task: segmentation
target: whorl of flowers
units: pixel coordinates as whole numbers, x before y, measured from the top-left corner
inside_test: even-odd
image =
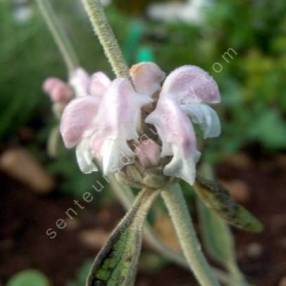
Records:
[[[90,76],[80,68],[70,77],[70,85],[66,84],[55,79],[51,79],[45,83],[44,88],[54,102],[60,101],[66,104],[61,118],[60,131],[66,148],[76,148],[76,156],[80,169],[85,173],[101,170],[105,175],[118,172],[127,165],[137,165],[144,169],[156,167],[160,169],[165,176],[181,178],[190,184],[194,182],[196,175],[196,164],[200,158],[193,124],[197,124],[202,129],[204,138],[218,137],[221,131],[219,119],[216,112],[208,105],[220,103],[220,96],[217,84],[210,75],[199,67],[188,65],[177,68],[165,78],[165,73],[155,63],[147,62],[134,65],[130,70],[131,79],[119,78],[112,81],[103,72],[98,72]],[[75,96],[71,101],[70,86],[74,87]]]

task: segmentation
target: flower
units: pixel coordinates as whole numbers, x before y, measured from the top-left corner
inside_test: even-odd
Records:
[[[57,103],[65,103],[69,101],[73,96],[73,92],[70,86],[63,81],[57,78],[49,77],[51,78],[46,79],[43,85],[43,89],[45,93],[47,93],[52,101],[52,102]]]
[[[165,74],[155,63],[140,63],[133,66],[130,70],[131,81],[125,78],[118,78],[112,81],[101,71],[89,76],[81,70],[74,73],[70,81],[77,95],[66,107],[62,116],[60,130],[66,148],[76,147],[76,157],[81,170],[85,173],[96,171],[100,168],[105,175],[118,172],[125,166],[136,162],[144,169],[155,166],[161,168],[164,175],[183,179],[190,184],[194,182],[196,175],[196,164],[200,157],[193,123],[199,125],[203,131],[204,138],[217,137],[220,133],[220,122],[216,112],[208,105],[220,103],[220,98],[218,86],[211,76],[200,68],[192,65],[184,66],[176,69],[167,76],[163,84]],[[152,124],[157,131],[157,135],[143,140],[134,148],[140,137]]]
[[[221,131],[219,118],[214,110],[206,104],[215,104],[220,102],[220,97],[218,87],[216,83],[209,74],[197,66],[188,65],[176,69],[168,75],[162,87],[156,109],[146,118],[146,122],[155,126],[162,142],[162,150],[161,157],[172,156],[171,161],[165,166],[163,171],[166,176],[172,176],[181,178],[192,185],[196,176],[196,164],[200,157],[200,153],[197,149],[197,144],[192,122],[200,125],[204,133],[204,138],[217,137]]]
[[[85,173],[89,173],[98,170],[97,164],[102,168],[104,174],[114,173],[122,168],[127,163],[131,162],[135,154],[128,144],[129,141],[136,141],[139,137],[138,133],[141,123],[141,109],[152,102],[152,96],[154,92],[159,90],[160,85],[155,86],[154,82],[162,79],[164,75],[156,65],[152,63],[143,63],[135,67],[131,70],[131,75],[134,80],[136,91],[128,79],[120,78],[110,81],[106,75],[100,72],[95,74],[88,80],[84,73],[77,74],[76,80],[71,81],[75,88],[80,91],[80,96],[69,103],[63,112],[60,129],[65,145],[68,149],[76,146],[76,152],[77,160],[81,170]]]
[[[172,176],[181,178],[192,185],[196,176],[196,164],[200,157],[200,153],[197,149],[197,145],[195,133],[190,119],[195,123],[200,125],[204,133],[204,138],[217,137],[221,131],[219,119],[216,112],[206,104],[215,104],[220,102],[220,97],[218,87],[215,81],[208,74],[199,67],[188,65],[176,69],[168,75],[162,87],[156,109],[146,118],[146,123],[153,124],[156,128],[162,143],[162,148],[161,157],[172,156],[171,161],[165,166],[163,171],[166,176]]]

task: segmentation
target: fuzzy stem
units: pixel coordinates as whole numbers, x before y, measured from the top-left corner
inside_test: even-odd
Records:
[[[129,74],[128,67],[123,57],[123,55],[116,38],[109,24],[100,0],[82,0],[82,2],[88,15],[93,27],[95,32],[98,37],[101,44],[104,50],[105,54],[109,61],[116,76],[119,77],[129,78]]]
[[[151,226],[147,223],[145,224],[144,233],[144,237],[146,241],[150,246],[151,247],[161,255],[181,266],[185,268],[189,267],[188,266],[184,257],[175,251],[171,249],[161,242],[159,238],[157,236],[153,231]],[[111,187],[114,193],[117,197],[126,210],[129,210],[134,200],[134,196],[132,192],[130,191],[129,187],[122,186],[118,184],[118,183],[115,179],[111,179]]]
[[[201,246],[196,234],[188,209],[186,202],[180,187],[177,183],[167,189],[161,193],[170,215],[180,243],[184,254],[190,267],[201,286],[220,286],[217,280],[201,250]]]
[[[43,17],[53,37],[55,42],[59,49],[63,57],[65,63],[70,74],[79,66],[78,60],[75,52],[67,36],[63,30],[60,24],[50,3],[49,0],[35,0]]]
[[[185,268],[190,268],[184,256],[165,245],[160,239],[154,232],[151,225],[145,222],[144,235],[145,240],[149,245],[149,246],[153,248],[157,253],[176,264]],[[118,199],[125,208],[127,210],[129,210],[135,198],[129,187],[123,185],[118,183],[112,176],[110,179],[111,188],[114,193]],[[224,283],[228,283],[229,278],[226,273],[219,269],[213,267],[212,270],[216,275],[219,280]]]
[[[234,254],[233,254],[226,263],[226,266],[230,274],[230,281],[234,284],[232,285],[241,286],[247,286],[248,284],[244,276],[241,272],[238,265],[236,260]],[[205,162],[201,165],[200,170],[200,172],[205,178],[213,180],[215,179],[215,176],[214,171],[211,165]],[[227,226],[225,227],[229,229],[229,225],[225,225]],[[233,234],[229,233],[230,237],[231,236]]]

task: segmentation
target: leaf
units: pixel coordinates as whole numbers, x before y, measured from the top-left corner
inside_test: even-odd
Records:
[[[20,272],[15,275],[8,281],[7,286],[48,286],[52,285],[50,283],[44,274],[35,270],[32,270],[28,269],[30,270],[25,270]]]
[[[233,237],[229,228],[226,224],[218,215],[207,208],[197,199],[197,206],[199,215],[202,238],[206,249],[209,254],[214,260],[218,262],[227,269],[228,269],[231,274],[230,278],[229,285],[234,286],[244,286],[248,285],[237,265],[236,260],[235,250]]]
[[[154,201],[160,192],[158,191],[149,191],[145,189],[139,193],[133,205],[128,212],[115,229],[104,247],[100,251],[94,261],[91,271],[87,280],[87,286],[130,286],[134,285],[142,243],[144,222],[147,214]]]
[[[263,230],[263,226],[260,221],[253,216],[250,212],[243,207],[236,203],[231,197],[229,193],[220,183],[202,178],[201,176],[198,176],[194,189],[199,197],[205,205],[215,212],[227,222],[232,225],[236,227],[247,231],[256,232],[260,232]]]

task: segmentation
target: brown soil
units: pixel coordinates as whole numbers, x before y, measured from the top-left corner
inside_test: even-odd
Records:
[[[9,179],[2,174],[0,178],[1,183],[0,204],[0,286],[15,273],[25,268],[35,268],[44,272],[51,280],[54,286],[65,286],[73,278],[84,261],[96,254],[96,250],[89,248],[79,240],[79,231],[96,227],[109,231],[123,214],[123,210],[116,204],[97,210],[92,206],[87,207],[81,214],[77,222],[71,224],[64,230],[58,230],[56,239],[50,240],[45,233],[48,228],[54,227],[57,219],[65,217],[65,210],[73,205],[73,199],[59,196],[55,193],[48,196],[39,196],[34,194],[29,190]],[[225,180],[237,179],[246,183],[250,190],[250,199],[245,205],[262,220],[265,225],[265,231],[261,234],[250,234],[239,231],[235,231],[239,261],[241,267],[251,282],[259,286],[278,286],[282,278],[286,276],[286,178],[285,174],[286,168],[285,160],[278,160],[265,160],[258,163],[252,162],[247,166],[236,166],[230,163],[219,166],[218,171],[219,177]],[[168,265],[159,271],[151,272],[140,270],[136,285],[143,286],[167,285],[172,286],[196,285],[189,272],[173,265]]]

